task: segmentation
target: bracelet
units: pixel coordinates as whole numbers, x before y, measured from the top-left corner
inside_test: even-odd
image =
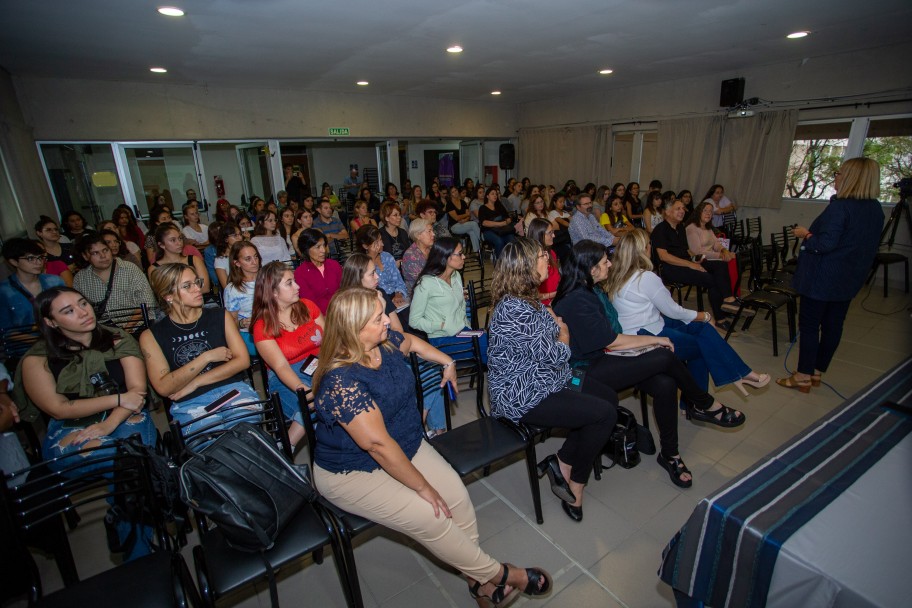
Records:
[[[447,369],[449,367],[455,363],[454,359],[453,361],[452,359],[451,361],[443,365],[442,365],[441,369],[442,371]]]
[[[704,312],[705,318],[704,317],[704,322],[708,323],[711,322],[712,318],[712,315],[708,312]]]

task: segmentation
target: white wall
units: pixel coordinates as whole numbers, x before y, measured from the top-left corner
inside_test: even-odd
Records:
[[[359,168],[359,175],[363,180],[365,168],[377,169],[376,149],[373,144],[359,145],[307,144],[307,152],[313,171],[312,180],[315,185],[315,192],[319,195],[319,187],[323,182],[327,182],[334,186],[342,184],[344,179],[349,176],[351,164],[357,164]],[[383,178],[381,177],[381,189],[383,185]]]
[[[210,216],[214,217],[216,200],[218,200],[215,190],[214,175],[220,175],[224,182],[225,188],[225,198],[232,204],[240,206],[243,189],[235,144],[200,144],[200,148],[204,173],[203,179],[205,180],[210,206]]]

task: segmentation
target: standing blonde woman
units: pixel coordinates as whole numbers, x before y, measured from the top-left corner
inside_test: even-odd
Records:
[[[453,360],[414,336],[390,331],[382,300],[375,290],[356,287],[337,292],[327,311],[323,353],[314,378],[316,429],[314,480],[323,496],[339,507],[409,536],[465,576],[480,607],[499,604],[519,591],[536,596],[550,592],[552,578],[540,568],[519,568],[498,562],[479,548],[475,511],[466,488],[451,466],[423,438],[421,419],[416,406],[415,380],[406,358],[412,351],[429,361],[443,365],[443,382],[457,383]]]

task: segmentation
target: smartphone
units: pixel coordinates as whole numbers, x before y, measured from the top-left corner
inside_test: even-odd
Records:
[[[210,413],[215,411],[236,397],[240,395],[240,391],[236,389],[232,389],[232,390],[215,400],[204,408],[206,412]]]
[[[451,402],[456,400],[457,396],[453,386],[451,382],[447,381],[446,385],[446,389],[448,397]]]
[[[318,358],[314,355],[309,355],[304,361],[301,365],[300,370],[302,374],[312,377],[316,370],[318,365]]]

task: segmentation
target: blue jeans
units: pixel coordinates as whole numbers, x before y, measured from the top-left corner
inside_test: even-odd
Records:
[[[496,257],[499,257],[504,247],[509,243],[515,241],[515,234],[510,234],[500,235],[490,230],[482,230],[482,238],[494,248]]]
[[[473,220],[463,223],[454,223],[450,225],[450,231],[456,235],[467,235],[469,238],[474,252],[480,252],[480,229],[478,223]]]
[[[283,414],[286,418],[303,425],[303,419],[298,402],[298,398],[296,392],[285,385],[273,370],[269,370],[268,375],[268,391],[270,394],[274,392],[278,393],[281,402]],[[300,371],[301,363],[291,365],[292,370],[296,373],[301,382],[309,388],[312,386],[312,377]]]
[[[709,323],[697,322],[686,323],[662,316],[666,325],[658,335],[669,338],[674,345],[675,355],[684,362],[699,387],[706,392],[710,373],[716,387],[732,383],[748,375],[752,371],[731,347]],[[653,335],[642,329],[638,332],[642,335]]]
[[[201,427],[206,427],[218,421],[223,425],[232,426],[231,422],[239,418],[243,419],[245,412],[241,409],[234,409],[226,411],[224,406],[216,411],[215,415],[199,422],[191,422],[207,414],[205,407],[230,391],[236,389],[240,394],[232,400],[225,404],[225,406],[232,405],[236,403],[257,402],[261,400],[260,396],[247,384],[243,382],[235,382],[230,384],[214,388],[196,397],[171,404],[170,412],[173,419],[182,425],[184,434],[192,433]],[[251,408],[259,411],[262,407],[257,404]],[[219,427],[216,426],[209,430],[215,430]]]

